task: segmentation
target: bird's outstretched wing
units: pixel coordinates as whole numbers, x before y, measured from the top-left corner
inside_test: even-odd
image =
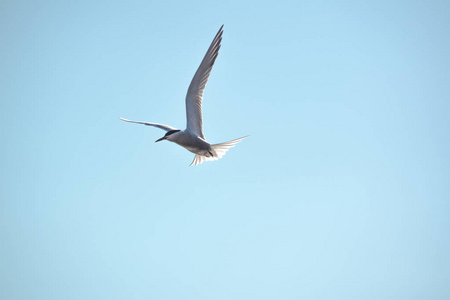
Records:
[[[119,117],[122,120],[128,122],[140,124],[144,124],[144,125],[156,127],[165,131],[175,130],[177,129],[170,126],[161,124],[146,122],[133,121]]]
[[[202,114],[202,103],[203,93],[209,77],[213,66],[218,55],[218,52],[221,46],[222,35],[223,31],[223,25],[222,25],[212,42],[204,57],[191,82],[187,93],[186,100],[187,130],[204,139],[203,133]]]

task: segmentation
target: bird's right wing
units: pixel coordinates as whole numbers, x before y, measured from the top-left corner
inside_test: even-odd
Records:
[[[128,122],[140,124],[144,124],[144,125],[156,127],[165,131],[175,130],[177,129],[170,126],[161,124],[146,122],[133,121],[119,117],[122,120]]]
[[[200,137],[204,138],[203,134],[202,109],[202,103],[203,93],[211,72],[213,66],[218,54],[221,44],[223,29],[223,25],[222,25],[212,42],[205,55],[190,84],[186,97],[187,130],[188,130]]]

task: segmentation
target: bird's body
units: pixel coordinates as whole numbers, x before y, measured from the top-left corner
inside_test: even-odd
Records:
[[[156,127],[166,131],[166,135],[155,142],[166,140],[176,143],[196,155],[191,165],[196,165],[205,161],[216,160],[220,158],[232,147],[246,137],[244,137],[227,142],[218,144],[211,144],[207,142],[203,134],[202,111],[202,103],[203,93],[216,58],[221,45],[223,24],[211,44],[208,50],[192,80],[186,96],[186,104],[187,126],[186,130],[179,130],[169,126],[161,124],[146,122],[138,122],[120,118],[124,121]]]
[[[183,147],[189,151],[195,154],[208,157],[213,155],[211,144],[187,130],[180,130],[180,131],[170,135],[167,140],[175,143]]]

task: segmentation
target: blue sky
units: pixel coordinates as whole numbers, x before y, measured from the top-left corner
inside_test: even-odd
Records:
[[[0,181],[0,299],[10,299],[402,299],[450,299],[449,111],[450,87],[450,5],[445,1],[216,1],[19,1],[0,3],[0,112],[1,116]],[[165,133],[158,129],[121,122],[118,117],[162,123],[183,129],[185,125],[184,98],[190,81],[218,28],[225,23],[222,47],[205,92],[203,104],[205,137],[214,144],[251,134],[220,160],[188,168],[194,154],[171,143],[153,143]]]

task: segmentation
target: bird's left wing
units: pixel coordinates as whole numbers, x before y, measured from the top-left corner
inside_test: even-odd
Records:
[[[190,84],[186,97],[187,130],[204,139],[202,127],[203,123],[202,120],[202,103],[203,93],[211,72],[213,66],[218,55],[218,52],[221,46],[222,35],[223,31],[223,25],[222,25],[212,42],[203,59]]]
[[[165,131],[175,130],[177,129],[170,126],[161,124],[146,122],[133,121],[119,117],[122,120],[128,122],[140,124],[144,124],[144,125],[156,127]]]

